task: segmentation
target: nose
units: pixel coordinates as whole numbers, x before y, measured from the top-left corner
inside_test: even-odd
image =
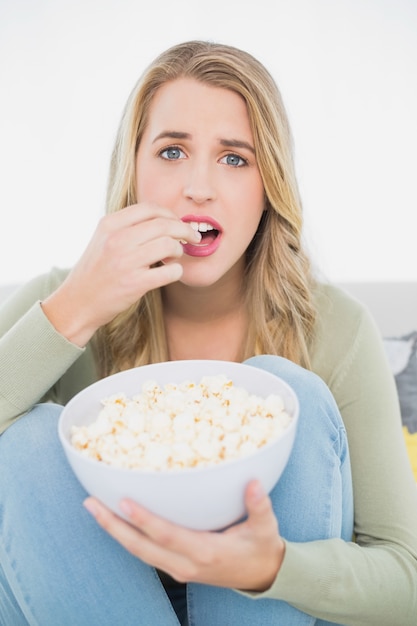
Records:
[[[215,199],[216,195],[215,186],[214,173],[209,164],[201,161],[192,163],[188,169],[183,191],[185,197],[193,201],[198,204],[202,204],[208,201]]]

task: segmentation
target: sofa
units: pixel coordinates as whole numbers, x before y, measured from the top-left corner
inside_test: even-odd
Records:
[[[347,292],[367,306],[374,318],[380,330],[390,365],[395,378],[399,397],[405,440],[414,475],[417,482],[417,282],[351,282],[338,284]],[[14,284],[0,286],[0,307],[3,300],[11,294],[18,286]]]

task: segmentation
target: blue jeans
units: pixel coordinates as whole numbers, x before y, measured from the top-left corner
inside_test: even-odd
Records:
[[[5,626],[138,626],[178,626],[181,622],[194,626],[310,626],[328,623],[316,619],[279,600],[253,600],[228,589],[191,583],[185,586],[188,617],[180,620],[155,570],[131,555],[99,527],[81,504],[87,495],[74,476],[65,458],[57,436],[57,420],[62,407],[50,403],[37,406],[8,429],[0,438],[0,625]],[[353,524],[353,508],[350,466],[345,429],[334,399],[323,382],[315,375],[280,357],[264,356],[251,358],[247,363],[268,370],[283,378],[294,388],[300,400],[300,419],[294,448],[285,472],[270,494],[278,519],[282,536],[290,541],[303,542],[334,537],[351,540]]]

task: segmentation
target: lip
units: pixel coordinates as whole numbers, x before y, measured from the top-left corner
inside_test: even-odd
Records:
[[[218,248],[221,242],[222,236],[222,229],[219,223],[210,216],[198,215],[186,215],[181,218],[183,222],[187,223],[192,222],[204,222],[212,225],[214,229],[218,231],[218,235],[211,243],[207,244],[202,243],[198,244],[185,243],[183,246],[184,253],[190,256],[197,257],[206,257],[212,255]]]

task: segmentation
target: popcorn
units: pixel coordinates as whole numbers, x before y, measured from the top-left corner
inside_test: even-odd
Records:
[[[185,381],[179,384],[170,383],[162,387],[152,380],[146,381],[142,386],[141,393],[131,398],[122,393],[101,400],[103,406],[96,420],[88,426],[72,427],[71,442],[84,456],[118,467],[132,469],[167,470],[209,466],[250,454],[277,437],[288,427],[292,418],[286,411],[282,397],[271,394],[266,399],[250,393],[240,387],[236,387],[230,379],[223,375],[203,377],[198,384],[191,381]]]

